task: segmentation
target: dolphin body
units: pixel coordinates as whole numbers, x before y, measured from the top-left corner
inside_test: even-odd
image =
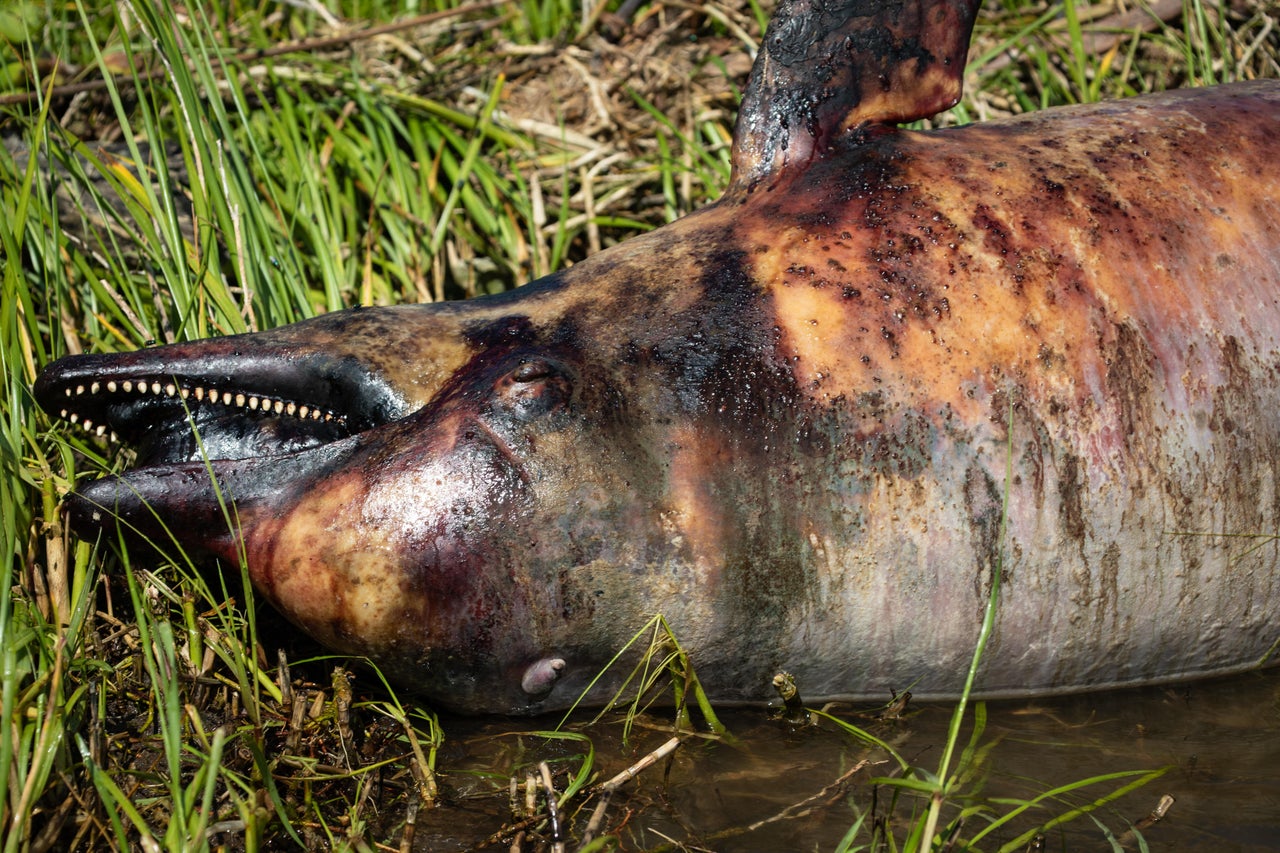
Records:
[[[56,361],[34,388],[41,407],[138,447],[135,469],[82,486],[65,500],[72,526],[85,538],[113,526],[247,568],[255,587],[297,625],[334,650],[367,656],[405,685],[445,707],[474,712],[529,713],[567,707],[653,613],[666,616],[714,701],[763,700],[777,668],[792,670],[807,697],[883,697],[892,686],[939,698],[960,692],[993,582],[1002,585],[998,619],[976,683],[984,695],[1040,694],[1183,679],[1253,667],[1280,636],[1280,488],[1280,82],[1259,82],[1071,108],[940,131],[903,131],[893,125],[933,114],[957,101],[976,1],[782,2],[759,54],[737,123],[731,187],[716,204],[512,292],[467,302],[347,310],[265,333]],[[618,680],[606,675],[584,698],[606,702]]]

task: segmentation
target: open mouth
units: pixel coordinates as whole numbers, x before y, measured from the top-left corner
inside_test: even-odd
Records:
[[[75,356],[55,362],[41,374],[34,389],[37,400],[47,412],[75,423],[91,434],[123,443],[137,450],[136,468],[168,466],[205,460],[236,460],[296,453],[338,441],[403,416],[403,403],[385,383],[350,361],[338,362],[322,357],[274,357],[217,352],[214,344],[193,344],[120,355]]]
[[[131,536],[180,538],[200,544],[223,542],[227,526],[223,513],[226,499],[235,500],[240,510],[269,506],[300,491],[351,452],[358,435],[409,414],[405,398],[357,358],[280,345],[270,337],[243,336],[161,347],[124,354],[71,356],[53,363],[42,372],[33,389],[37,401],[48,414],[69,420],[91,434],[123,443],[137,453],[132,467],[122,474],[80,484],[66,500],[69,523],[84,536],[115,518]]]

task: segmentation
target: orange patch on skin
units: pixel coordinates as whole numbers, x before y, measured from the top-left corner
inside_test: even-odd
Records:
[[[749,199],[738,224],[759,284],[772,298],[780,358],[791,366],[798,388],[819,404],[870,392],[942,404],[971,423],[986,417],[990,394],[1016,386],[1032,399],[1053,401],[1081,412],[1109,408],[1110,351],[1124,327],[1148,339],[1168,387],[1180,385],[1183,354],[1176,343],[1206,333],[1245,335],[1259,305],[1275,301],[1265,240],[1243,237],[1273,227],[1261,218],[1244,222],[1257,207],[1238,198],[1260,190],[1237,166],[1230,175],[1216,165],[1216,146],[1253,150],[1244,142],[1182,126],[1175,110],[1158,117],[1123,110],[1113,117],[1108,139],[1063,131],[1073,119],[1094,127],[1096,109],[1055,115],[1052,127],[1039,118],[941,133],[897,132],[865,145],[858,169],[846,174],[839,156],[792,177],[787,185]],[[1213,257],[1214,246],[1227,246],[1214,269],[1186,268],[1189,258]],[[1216,181],[1187,181],[1181,173],[1159,174],[1160,169],[1216,174]],[[1188,210],[1200,212],[1194,232],[1178,228]],[[1239,287],[1243,268],[1256,274],[1257,287]],[[1117,425],[1094,422],[1081,427],[1102,432]]]
[[[360,477],[353,476],[329,485],[322,500],[313,496],[287,515],[255,564],[270,564],[270,582],[263,585],[275,605],[293,621],[304,626],[322,642],[354,653],[376,648],[402,630],[404,597],[400,581],[404,572],[393,542],[373,543],[366,528],[353,520],[362,513],[369,489]],[[352,646],[352,638],[359,638],[359,649]],[[341,636],[333,630],[341,625]]]
[[[713,474],[723,468],[724,450],[708,447],[709,436],[686,424],[675,430],[671,436],[672,452],[666,510],[663,514],[664,529],[671,538],[679,537],[680,543],[691,555],[701,580],[713,588],[718,583],[725,558],[725,543],[732,532],[725,529],[719,510],[720,500],[712,491]]]
[[[921,295],[883,284],[880,270],[828,240],[810,238],[808,245],[827,243],[828,270],[816,271],[812,249],[753,256],[758,280],[767,283],[780,335],[780,354],[790,366],[799,388],[817,403],[830,405],[834,399],[878,391],[943,402],[970,421],[984,416],[983,404],[971,394],[975,388],[994,389],[1008,374],[1035,375],[1041,391],[1069,393],[1074,383],[1062,370],[1053,375],[1041,369],[1045,352],[1063,353],[1086,337],[1088,312],[1066,315],[1055,309],[1046,287],[1031,288],[1019,297],[981,283],[993,276],[981,259],[969,259],[967,272],[953,277],[946,269],[954,261],[946,249],[913,259],[916,278],[944,283]]]

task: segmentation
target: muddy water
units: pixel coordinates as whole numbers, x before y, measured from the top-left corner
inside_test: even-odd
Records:
[[[987,703],[985,728],[977,740],[981,757],[964,787],[965,805],[987,802],[986,815],[969,818],[962,833],[971,839],[990,819],[1014,809],[993,799],[1030,799],[1059,786],[1102,774],[1168,768],[1163,776],[1084,817],[1045,832],[1044,850],[1110,850],[1106,832],[1118,838],[1155,808],[1165,794],[1175,798],[1165,817],[1140,832],[1149,849],[1185,851],[1280,851],[1280,673],[1274,671],[1209,682],[1049,700]],[[886,820],[900,843],[913,810],[924,808],[921,801],[902,798],[894,806],[888,789],[870,780],[897,772],[882,750],[871,748],[828,723],[802,729],[768,720],[762,711],[735,710],[722,714],[734,741],[688,738],[669,760],[660,762],[623,787],[610,803],[603,826],[627,849],[700,849],[722,851],[833,850],[859,816]],[[443,719],[448,739],[439,763],[444,796],[438,807],[418,813],[414,850],[510,849],[509,841],[488,845],[485,840],[513,821],[508,779],[546,759],[560,789],[584,761],[585,742],[544,740],[526,733],[540,725],[551,729],[559,720],[520,722]],[[840,713],[890,745],[910,764],[936,770],[952,709],[942,705],[920,705],[895,722],[844,711]],[[569,727],[591,739],[598,778],[609,778],[669,738],[669,718],[657,713],[643,719],[626,740],[617,720]],[[1117,790],[1130,779],[1099,783],[1045,802],[981,841],[979,848],[990,851],[1063,813]],[[581,796],[560,815],[568,850],[574,850],[596,801]],[[872,762],[839,785],[838,780],[862,761]],[[970,714],[963,730],[967,742],[975,718]]]

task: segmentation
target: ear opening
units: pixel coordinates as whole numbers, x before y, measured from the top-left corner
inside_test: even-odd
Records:
[[[980,0],[780,0],[756,59],[735,126],[731,189],[749,190],[817,157],[842,133],[875,125],[885,126],[927,118],[953,106],[960,98],[970,36]]]

